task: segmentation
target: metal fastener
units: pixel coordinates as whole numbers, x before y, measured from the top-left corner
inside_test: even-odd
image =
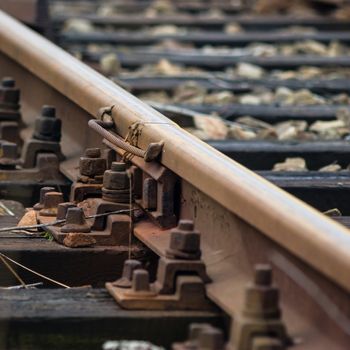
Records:
[[[44,208],[44,198],[46,194],[46,193],[50,192],[54,192],[56,188],[47,186],[48,187],[42,187],[40,190],[40,197],[39,202],[34,205],[33,208],[35,210],[40,210]]]
[[[76,204],[72,202],[63,202],[65,203],[61,203],[58,205],[57,214],[57,220],[62,220],[66,218],[69,207],[70,208],[76,207]]]
[[[199,349],[204,350],[223,350],[225,345],[224,342],[224,338],[223,331],[217,328],[213,327],[203,327],[200,333],[199,334],[198,341]]]
[[[122,276],[122,277],[113,283],[114,286],[122,288],[131,288],[132,282],[133,272],[136,270],[141,268],[141,262],[137,260],[131,259],[129,259],[124,261]]]
[[[255,266],[254,281],[252,284],[247,287],[246,292],[245,307],[244,311],[245,315],[249,316],[266,318],[277,318],[280,316],[279,301],[279,292],[276,286],[272,285],[272,270],[270,266],[265,264],[259,264]]]
[[[91,230],[90,226],[86,222],[84,213],[82,208],[74,207],[72,207],[67,209],[66,221],[65,225],[61,227],[61,232],[66,233],[76,232],[77,233],[87,233],[91,231]]]
[[[201,255],[200,244],[200,233],[194,229],[194,224],[192,220],[180,220],[178,226],[171,231],[170,245],[168,250],[166,252],[167,258],[185,259],[194,260],[199,259]]]
[[[17,144],[10,142],[3,141],[0,145],[0,166],[3,168],[15,168],[16,164],[20,163],[19,162],[18,155],[18,149]]]
[[[100,176],[103,175],[106,170],[106,161],[105,159],[101,157],[101,152],[100,148],[87,148],[84,156],[80,158],[79,166],[80,174],[92,178],[96,176]]]
[[[121,162],[113,162],[110,170],[106,170],[104,173],[103,179],[102,198],[107,201],[117,202],[122,203],[128,203],[130,199],[130,181],[128,175],[126,171],[126,164]]]
[[[17,110],[19,109],[19,106],[20,92],[18,88],[16,88],[14,79],[10,77],[4,77],[1,82],[0,89],[0,104],[4,109]]]
[[[59,142],[61,138],[61,120],[56,117],[56,111],[55,107],[51,106],[44,105],[42,108],[41,115],[36,118],[35,123],[33,138],[40,140],[54,142]]]
[[[47,192],[44,197],[44,205],[43,209],[40,210],[39,214],[43,216],[51,216],[56,217],[57,213],[58,205],[63,202],[63,197],[62,193],[58,192]]]
[[[147,270],[143,269],[137,269],[133,271],[132,284],[132,291],[135,292],[148,292],[150,291],[149,274]]]

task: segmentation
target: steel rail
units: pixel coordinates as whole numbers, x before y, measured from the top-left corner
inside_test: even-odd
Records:
[[[165,142],[161,159],[162,164],[176,173],[184,180],[258,230],[273,241],[328,278],[346,291],[350,292],[350,235],[346,228],[325,217],[315,210],[276,187],[189,134],[160,114],[110,81],[4,13],[0,11],[0,50],[12,60],[18,63],[92,115],[96,114],[101,107],[115,105],[112,115],[117,127],[117,133],[123,137],[127,135],[129,126],[136,122],[145,122],[139,142],[139,146],[145,149],[149,143],[161,140]],[[221,306],[228,311],[233,312],[229,305],[230,295],[223,295],[219,285],[210,296],[219,301]]]

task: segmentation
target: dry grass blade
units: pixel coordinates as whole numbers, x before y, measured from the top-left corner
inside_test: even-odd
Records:
[[[5,259],[22,268],[44,279],[62,287],[69,289],[70,287],[62,283],[50,278],[35,271],[21,264],[2,253],[0,253],[0,259],[1,257],[4,262],[4,258]],[[23,282],[24,284],[23,280],[21,283]]]

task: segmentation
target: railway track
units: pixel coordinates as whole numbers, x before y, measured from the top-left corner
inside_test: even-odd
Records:
[[[220,330],[202,327],[199,348],[265,349],[294,347],[301,349],[346,349],[349,339],[349,251],[347,191],[349,178],[347,171],[329,173],[316,170],[336,161],[344,169],[348,166],[347,141],[342,138],[330,141],[266,140],[199,140],[175,124],[190,128],[200,113],[219,112],[230,124],[246,114],[272,124],[288,119],[311,121],[335,121],[341,104],[325,102],[326,106],[252,106],[241,103],[224,106],[215,105],[152,103],[157,111],[48,41],[23,26],[4,13],[0,13],[0,77],[11,76],[20,92],[21,116],[11,122],[14,130],[21,130],[23,145],[6,132],[0,137],[19,143],[19,149],[14,151],[14,144],[2,143],[2,151],[12,150],[8,158],[14,162],[1,170],[5,189],[11,188],[6,199],[22,200],[28,208],[39,201],[39,187],[50,186],[36,215],[54,240],[7,232],[1,232],[2,254],[62,283],[72,288],[52,289],[52,283],[45,282],[43,289],[0,290],[0,302],[4,311],[1,321],[8,330],[4,348],[67,348],[94,347],[109,339],[145,339],[169,348],[174,341],[185,341],[188,326],[192,323],[210,323]],[[309,80],[244,79],[238,83],[232,78],[213,78],[212,71],[209,78],[195,76],[211,91],[231,90],[238,94],[253,92],[255,85],[275,89],[286,84],[293,91],[306,85],[311,91],[327,98],[347,91],[347,81]],[[132,77],[132,69],[115,77],[136,96],[159,90],[174,91],[187,77]],[[311,172],[271,172],[272,167],[287,157],[303,156]],[[23,173],[47,175],[53,170],[46,183],[34,177],[29,184]],[[5,269],[0,276],[3,285],[15,284],[12,276]],[[16,224],[18,216],[5,215],[1,227]],[[8,116],[18,113],[18,103],[4,104]],[[26,284],[36,283],[38,278],[27,272],[20,272]],[[319,212],[338,208],[343,215],[330,218]],[[34,143],[34,162],[26,162],[26,149]],[[145,271],[135,261],[127,263],[123,280],[119,280],[125,259],[142,261]],[[57,215],[67,221],[59,226],[50,224]],[[15,90],[12,83],[5,79],[2,91]],[[84,60],[100,71],[99,60]],[[339,64],[336,57],[329,60],[325,67]],[[280,295],[270,284],[271,271]],[[70,42],[60,40],[60,45],[69,50]],[[32,191],[27,194],[17,190],[26,186]],[[303,202],[275,186],[271,182],[300,198]],[[135,56],[136,67],[145,63]],[[55,164],[47,170],[48,158]],[[318,66],[315,57],[309,65]],[[343,28],[337,21],[333,28]],[[95,38],[86,34],[89,43]]]

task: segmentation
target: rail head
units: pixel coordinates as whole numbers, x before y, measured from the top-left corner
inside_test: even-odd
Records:
[[[112,114],[119,135],[125,137],[133,123],[138,122],[142,124],[142,132],[139,144],[144,150],[149,143],[164,140],[164,146],[161,159],[162,164],[233,213],[237,215],[274,241],[332,280],[344,289],[350,292],[350,236],[348,230],[250,171],[183,130],[174,123],[112,82],[39,35],[4,13],[0,11],[0,50],[12,60],[21,65],[92,115],[96,114],[101,107],[115,105]]]

